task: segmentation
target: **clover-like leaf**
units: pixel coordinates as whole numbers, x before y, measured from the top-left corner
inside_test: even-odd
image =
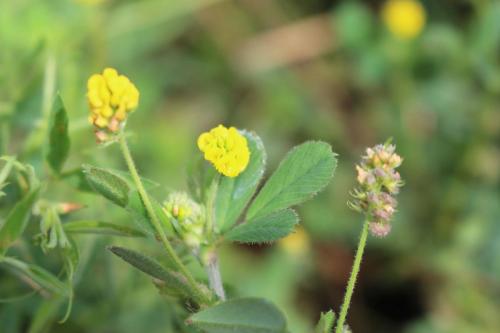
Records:
[[[294,227],[299,221],[296,213],[291,209],[287,209],[248,221],[237,226],[228,232],[225,236],[226,239],[233,241],[244,243],[265,243],[272,242],[284,237],[293,232]]]
[[[282,312],[274,305],[267,300],[256,298],[240,298],[226,301],[201,311],[188,318],[187,323],[196,327],[204,332],[211,333],[286,333],[286,319]]]
[[[278,168],[269,179],[251,204],[246,215],[246,220],[252,220],[303,202],[309,199],[326,186],[333,176],[337,161],[335,155],[332,151],[330,145],[324,142],[314,141],[308,141],[292,149],[280,164]]]

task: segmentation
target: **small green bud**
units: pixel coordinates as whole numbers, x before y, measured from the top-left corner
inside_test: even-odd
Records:
[[[168,217],[176,220],[176,231],[185,244],[192,248],[199,248],[203,241],[203,237],[205,222],[204,208],[193,200],[185,192],[173,192],[168,196],[163,205],[163,209]]]

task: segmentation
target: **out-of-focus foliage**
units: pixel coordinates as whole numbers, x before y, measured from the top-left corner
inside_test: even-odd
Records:
[[[97,149],[87,117],[86,79],[109,65],[128,75],[141,92],[140,111],[130,116],[129,127],[135,134],[130,140],[141,174],[173,188],[155,187],[155,196],[164,198],[171,189],[187,187],[183,180],[196,149],[197,135],[220,123],[258,132],[268,152],[267,170],[274,170],[288,148],[309,138],[328,141],[339,155],[335,182],[314,199],[299,208],[303,230],[300,237],[269,247],[227,246],[221,254],[222,273],[232,296],[269,298],[286,313],[292,332],[311,332],[320,312],[339,308],[361,222],[345,205],[355,182],[354,164],[365,148],[392,136],[404,161],[400,171],[406,182],[390,236],[382,240],[370,239],[348,320],[353,332],[456,333],[497,332],[500,325],[500,153],[500,4],[494,1],[422,1],[427,20],[419,36],[404,41],[391,34],[381,17],[383,1],[372,1],[186,0],[164,1],[4,0],[0,4],[0,155],[16,155],[18,160],[34,165],[37,176],[50,175],[50,191],[44,191],[44,199],[53,202],[75,201],[86,207],[70,214],[72,222],[98,219],[124,227],[134,226],[123,211],[93,194],[74,190],[85,186],[79,174],[71,171],[83,163],[125,169],[117,150]],[[43,299],[33,294],[1,266],[0,276],[0,332],[183,332],[185,326],[177,321],[175,313],[184,311],[159,297],[147,277],[136,272],[103,249],[109,243],[159,254],[159,248],[144,245],[140,238],[116,238],[73,233],[80,250],[78,267],[73,280],[75,291],[72,314],[63,326],[57,323],[64,315],[66,298]],[[61,182],[45,162],[53,98],[58,90],[63,97],[69,121],[70,148],[67,162],[54,161],[51,168],[66,174],[74,186]],[[11,253],[41,264],[57,276],[61,259],[44,253],[27,242],[15,243]],[[24,195],[17,186],[0,184],[0,215],[4,222],[15,203]],[[27,233],[41,229],[36,223],[27,223]],[[69,218],[61,215],[63,226]]]

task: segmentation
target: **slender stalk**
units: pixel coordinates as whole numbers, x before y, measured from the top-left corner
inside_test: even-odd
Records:
[[[211,185],[207,196],[206,203],[206,224],[205,229],[208,240],[211,238],[215,227],[215,211],[214,207],[217,194],[218,187],[220,182],[220,174],[217,174],[214,179]]]
[[[337,323],[335,333],[342,333],[347,315],[352,295],[354,290],[362,259],[364,250],[366,243],[368,234],[368,230],[369,222],[365,221],[362,229],[355,258],[350,276],[346,290],[343,303],[341,309]]]
[[[215,246],[213,250],[209,251],[203,263],[208,277],[210,287],[221,300],[225,300],[225,294],[222,279],[220,272],[219,263]],[[215,204],[217,193],[221,178],[220,174],[217,174],[212,183],[209,190],[206,201],[206,222],[205,231],[207,239],[211,240],[215,227]]]
[[[209,282],[210,287],[221,300],[225,300],[225,292],[223,287],[222,278],[220,272],[219,263],[217,254],[215,249],[208,254],[207,262],[206,260],[205,267]]]
[[[25,154],[32,152],[38,148],[44,141],[43,139],[46,135],[48,128],[49,119],[56,86],[57,73],[56,58],[50,53],[45,64],[44,75],[41,109],[41,118],[37,123],[37,128],[31,132],[26,141],[23,152]]]
[[[143,185],[128,147],[124,133],[122,132],[119,136],[119,141],[121,150],[134,182],[138,190],[147,212],[154,227],[166,251],[171,262],[185,277],[194,295],[203,303],[209,303],[210,301],[206,294],[202,290],[186,267],[182,262],[175,252],[166,235],[154,210],[150,199]]]

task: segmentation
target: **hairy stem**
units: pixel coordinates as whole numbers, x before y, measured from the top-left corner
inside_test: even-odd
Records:
[[[217,174],[214,179],[209,189],[206,202],[206,224],[205,229],[208,240],[211,238],[215,227],[215,209],[214,207],[217,194],[218,187],[220,182],[220,174]]]
[[[362,229],[358,246],[351,272],[345,294],[344,299],[338,319],[336,328],[335,333],[342,333],[344,328],[344,324],[346,319],[349,307],[357,278],[359,272],[364,250],[366,243],[368,234],[368,230],[369,222],[365,221]]]
[[[214,249],[208,255],[205,265],[210,287],[221,300],[225,300],[225,294],[222,280],[219,267],[219,263],[217,254]]]
[[[154,210],[150,199],[143,185],[132,157],[126,141],[123,131],[119,136],[120,147],[126,163],[148,214],[153,225],[168,255],[169,259],[176,268],[185,276],[193,294],[199,302],[207,304],[211,302],[208,297],[199,286],[191,274],[175,252],[166,235]]]

